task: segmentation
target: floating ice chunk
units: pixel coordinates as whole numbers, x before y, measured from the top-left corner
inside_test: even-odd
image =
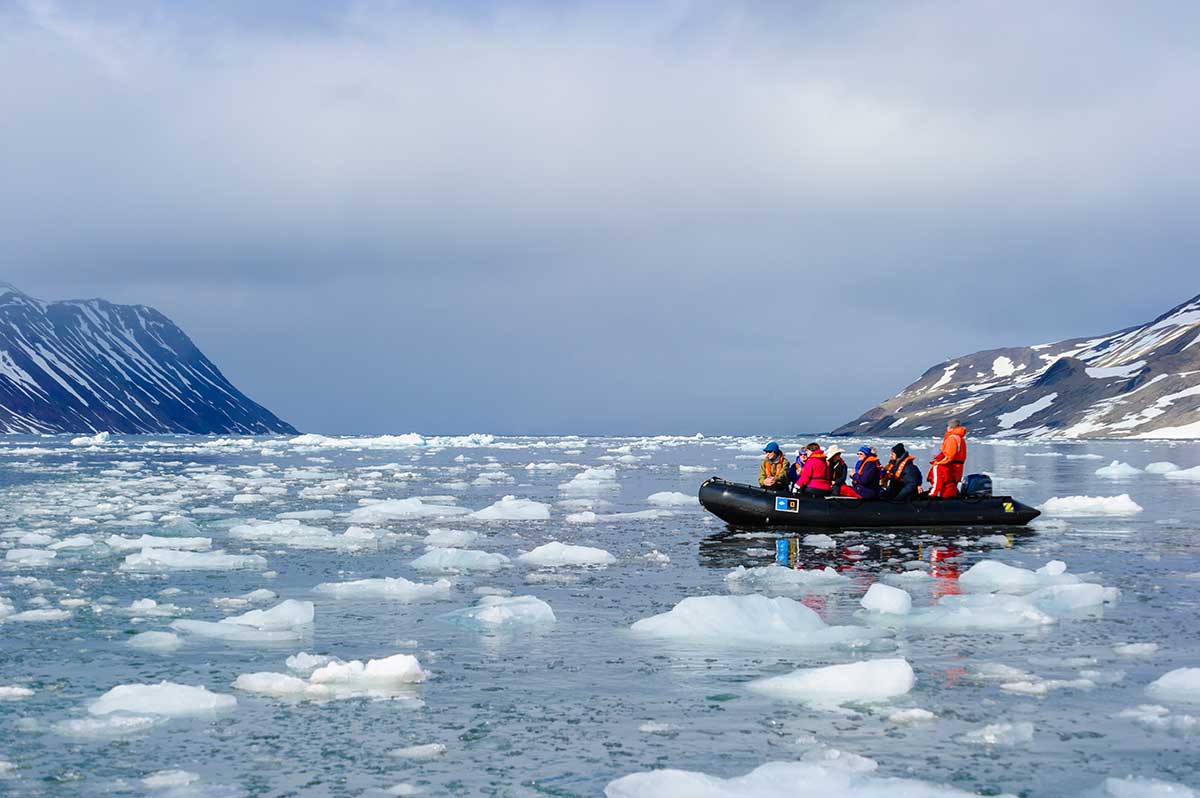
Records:
[[[462,623],[483,625],[490,627],[506,627],[542,625],[555,623],[557,619],[549,604],[531,595],[509,597],[499,596],[484,596],[472,607],[457,611],[451,614],[450,618]]]
[[[915,676],[909,663],[903,658],[888,658],[815,668],[797,669],[791,673],[752,681],[748,686],[752,691],[779,698],[817,705],[838,705],[851,703],[884,701],[909,692],[915,683]]]
[[[986,593],[984,594],[943,596],[934,606],[916,609],[905,615],[869,614],[865,618],[874,625],[895,626],[942,631],[1009,630],[1034,628],[1054,623],[1055,619],[1024,597]]]
[[[304,652],[299,652],[296,654],[288,657],[285,661],[286,666],[291,670],[303,673],[308,673],[330,662],[332,658],[326,655],[315,655]]]
[[[6,552],[5,558],[6,562],[23,567],[39,567],[51,563],[57,556],[57,552],[43,549],[18,548],[20,549],[11,549]]]
[[[235,707],[237,702],[235,697],[211,692],[205,687],[179,684],[163,680],[157,684],[129,684],[116,686],[88,704],[87,711],[95,717],[118,712],[149,716],[178,717],[204,715]]]
[[[267,610],[257,609],[235,616],[223,619],[220,623],[241,625],[265,631],[291,629],[312,624],[315,612],[313,602],[288,599]]]
[[[1186,714],[1172,714],[1168,708],[1160,705],[1140,705],[1134,708],[1130,708],[1117,713],[1118,718],[1130,718],[1147,727],[1156,730],[1178,735],[1189,735],[1200,731],[1200,717]]]
[[[94,541],[90,536],[84,535],[75,535],[56,542],[47,547],[52,551],[88,549],[94,545]]]
[[[213,604],[221,608],[225,608],[230,609],[273,600],[278,597],[276,593],[263,587],[234,597],[219,597],[212,600]]]
[[[313,684],[320,684],[338,688],[361,689],[375,687],[385,687],[423,682],[426,678],[426,674],[415,656],[404,654],[396,654],[385,658],[368,660],[365,664],[357,659],[347,662],[331,662],[314,671],[308,680]]]
[[[510,559],[501,554],[469,549],[439,548],[432,548],[411,562],[412,567],[419,570],[441,572],[476,571],[493,571],[509,565]]]
[[[1046,515],[1065,517],[1109,516],[1129,516],[1142,512],[1143,508],[1131,499],[1127,493],[1116,496],[1108,497],[1077,496],[1053,497],[1047,500],[1040,508]]]
[[[1142,656],[1151,656],[1159,650],[1159,644],[1155,643],[1128,643],[1115,645],[1113,649],[1116,654],[1123,656],[1129,656],[1133,657]]]
[[[126,642],[132,647],[150,651],[167,652],[176,650],[183,645],[182,639],[173,633],[157,631],[149,631],[134,635]]]
[[[1161,461],[1148,464],[1144,469],[1146,473],[1162,475],[1180,470],[1180,467],[1174,463],[1167,461]]]
[[[488,507],[471,514],[471,519],[488,521],[499,520],[507,521],[512,520],[541,521],[550,519],[550,505],[527,499],[519,499],[511,495],[507,495]]]
[[[1116,603],[1120,596],[1119,589],[1090,583],[1051,585],[1038,590],[1025,597],[1041,609],[1054,615]]]
[[[618,489],[617,476],[615,466],[588,468],[568,481],[559,485],[559,489],[563,494],[578,496],[594,496]]]
[[[105,542],[107,546],[117,551],[128,551],[160,548],[193,551],[204,551],[210,549],[212,542],[211,538],[203,537],[167,537],[144,534],[137,538],[127,538],[117,535],[110,536]]]
[[[647,501],[653,505],[663,507],[679,507],[690,506],[698,504],[698,498],[694,495],[690,495],[679,492],[670,491],[668,492],[657,492],[647,497]]]
[[[971,667],[970,672],[975,679],[986,681],[1002,681],[1011,682],[1036,679],[1036,677],[1022,669],[1000,663],[983,662]]]
[[[1196,798],[1196,792],[1183,784],[1155,779],[1139,778],[1130,776],[1123,779],[1109,777],[1103,781],[1101,798]]]
[[[631,774],[609,783],[605,789],[605,798],[661,798],[665,796],[685,796],[689,798],[828,798],[833,795],[851,798],[973,798],[977,794],[913,779],[879,777],[872,772],[831,766],[829,762],[772,762],[763,765],[745,775],[726,779],[692,771],[666,769]]]
[[[804,537],[801,542],[803,545],[819,549],[827,549],[834,548],[836,544],[835,540],[827,534],[809,534]]]
[[[327,520],[333,518],[336,514],[334,511],[326,509],[314,509],[310,510],[282,512],[277,514],[276,518],[282,520]]]
[[[807,751],[802,757],[802,761],[820,764],[827,767],[854,772],[872,772],[878,769],[878,762],[868,757],[822,745],[814,749]]]
[[[447,748],[444,744],[438,743],[429,743],[410,746],[394,749],[388,752],[389,756],[413,760],[430,760],[438,758],[446,753]]]
[[[1166,673],[1150,684],[1146,689],[1147,693],[1161,700],[1169,700],[1191,703],[1200,703],[1200,668],[1179,668]]]
[[[145,788],[152,790],[159,790],[178,787],[184,787],[200,780],[199,774],[193,772],[181,770],[163,770],[151,774],[140,780]]]
[[[384,524],[397,520],[420,518],[432,518],[465,515],[471,511],[457,506],[428,503],[418,496],[403,499],[380,501],[364,505],[353,510],[349,514],[350,523]]]
[[[72,438],[70,442],[72,446],[82,447],[89,446],[99,446],[109,443],[111,435],[108,431],[103,431],[91,436],[83,436]]]
[[[1172,471],[1164,474],[1167,479],[1175,480],[1196,481],[1200,481],[1200,466]]]
[[[913,724],[934,721],[937,717],[934,713],[924,709],[918,708],[910,708],[912,709],[899,710],[892,713],[887,716],[888,721],[899,724]]]
[[[464,548],[470,546],[480,537],[479,533],[468,530],[462,530],[436,528],[428,530],[424,541],[426,546],[442,548]]]
[[[5,538],[15,534],[17,544],[21,546],[44,546],[56,540],[53,536],[36,532],[28,532],[22,533],[19,532],[15,533],[6,533]]]
[[[169,603],[159,604],[155,599],[145,598],[132,601],[128,607],[121,608],[117,611],[123,614],[138,617],[171,617],[190,611]]]
[[[815,611],[792,599],[784,597],[771,598],[755,594],[751,595],[689,597],[682,600],[670,611],[637,621],[631,627],[634,632],[643,635],[708,646],[731,646],[760,648],[799,647],[854,646],[878,636],[875,631],[856,626],[828,626]]]
[[[1080,581],[1078,577],[1065,572],[1065,565],[1059,561],[1052,561],[1036,572],[1013,566],[994,560],[982,560],[971,567],[959,577],[959,584],[970,591],[977,592],[981,591],[1015,593],[1026,593],[1044,585],[1061,584],[1073,584]]]
[[[258,672],[239,675],[232,684],[233,688],[241,691],[276,697],[294,697],[303,696],[309,691],[310,685],[306,680],[286,674],[271,672]]]
[[[671,562],[670,556],[655,549],[651,551],[641,556],[642,558],[656,564],[667,565]]]
[[[912,598],[906,591],[877,582],[874,582],[870,587],[859,603],[868,611],[901,615],[906,614],[912,610]]]
[[[638,731],[643,733],[663,735],[674,731],[676,727],[672,724],[659,722],[646,722],[638,726]]]
[[[0,686],[0,701],[11,701],[20,700],[34,695],[34,690],[25,687],[12,685]]]
[[[1054,679],[1048,680],[1033,678],[1035,679],[1002,683],[999,688],[1008,692],[1037,697],[1046,696],[1050,691],[1060,689],[1080,689],[1087,690],[1095,687],[1096,683],[1089,679],[1062,680]]]
[[[131,571],[213,570],[260,569],[266,567],[266,559],[258,555],[230,555],[221,550],[209,552],[195,552],[170,549],[149,548],[126,556],[119,570]]]
[[[145,733],[164,722],[166,718],[161,716],[133,715],[123,713],[90,718],[69,719],[54,724],[52,728],[59,735],[78,739],[105,740]]]
[[[988,725],[968,732],[960,738],[962,742],[974,745],[1003,746],[1012,746],[1032,742],[1034,730],[1032,722],[1021,721],[1019,722],[1000,722]]]
[[[331,583],[320,583],[316,587],[314,591],[342,599],[384,599],[406,603],[446,599],[450,597],[452,583],[442,578],[431,584],[414,582],[401,577],[386,577]]]
[[[582,566],[602,566],[616,563],[616,558],[604,549],[585,546],[564,544],[560,542],[554,541],[535,548],[531,551],[519,555],[517,559],[524,563],[540,567]]]
[[[586,524],[595,523],[599,517],[595,512],[588,510],[578,512],[565,515],[565,521],[569,523],[580,524]]]
[[[1117,460],[1113,460],[1108,466],[1101,467],[1095,471],[1096,475],[1103,478],[1114,479],[1124,479],[1133,477],[1142,474],[1141,470],[1127,463],[1121,462]]]
[[[16,769],[16,765],[10,761],[4,760],[0,760],[0,778],[6,778],[10,772]]]
[[[844,583],[849,580],[831,567],[807,570],[786,568],[772,563],[771,565],[747,568],[743,566],[739,566],[724,577],[725,581],[731,590],[748,591],[789,592],[809,589],[836,586]]]
[[[2,619],[6,622],[51,622],[65,620],[72,617],[72,613],[68,610],[43,608],[45,609],[32,609],[7,615]]]

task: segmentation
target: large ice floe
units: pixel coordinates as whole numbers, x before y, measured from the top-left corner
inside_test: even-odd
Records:
[[[314,606],[312,602],[288,599],[267,610],[257,609],[216,622],[189,620],[175,620],[170,625],[172,629],[191,635],[239,643],[283,643],[301,640],[314,618]]]
[[[670,611],[637,621],[631,628],[636,634],[699,646],[734,646],[742,648],[775,649],[782,647],[801,647],[860,646],[879,636],[878,632],[859,626],[829,626],[812,609],[790,598],[754,595],[700,596],[683,599]]]
[[[469,514],[469,510],[454,505],[433,503],[418,497],[389,500],[371,500],[350,512],[348,518],[351,523],[380,525],[400,520],[459,516]]]
[[[300,549],[335,549],[351,551],[378,547],[383,536],[363,527],[352,526],[339,535],[326,528],[302,524],[300,520],[288,520],[266,521],[252,520],[231,528],[229,534],[233,538]]]
[[[834,706],[853,703],[870,703],[884,701],[909,693],[915,683],[915,675],[909,663],[904,658],[885,658],[823,667],[798,669],[790,673],[756,680],[749,684],[750,690],[779,699],[821,706]]]
[[[474,571],[494,571],[509,565],[510,561],[508,557],[502,554],[469,549],[433,547],[411,562],[411,566],[417,570],[448,573]]]
[[[172,718],[205,715],[233,708],[238,703],[234,696],[211,692],[206,687],[181,684],[165,681],[154,684],[127,684],[114,687],[87,705],[89,715],[101,716],[117,713],[128,715]]]
[[[550,505],[527,499],[520,499],[512,495],[506,495],[493,504],[470,515],[471,520],[488,521],[541,521],[550,519]]]
[[[537,547],[518,556],[518,560],[526,564],[542,567],[581,566],[603,566],[615,563],[617,559],[604,549],[586,546],[566,544],[555,541]]]
[[[1145,689],[1148,694],[1160,700],[1183,702],[1191,704],[1200,704],[1200,667],[1174,669],[1154,681]]]
[[[974,798],[978,794],[915,779],[876,776],[877,763],[865,757],[841,757],[812,762],[773,762],[762,765],[742,776],[722,778],[693,771],[666,769],[631,774],[609,783],[605,789],[605,798],[662,798],[669,796],[692,798],[830,798],[837,796],[848,798]]]
[[[413,686],[425,680],[427,675],[416,657],[408,654],[396,654],[385,658],[344,662],[337,660],[328,661],[315,668],[307,678],[276,672],[259,672],[240,675],[233,683],[233,688],[246,692],[281,698],[318,701],[363,697],[378,699],[415,698]]]
[[[449,599],[453,583],[443,578],[431,583],[414,582],[402,577],[383,577],[342,582],[322,583],[313,588],[316,592],[342,599],[383,599],[405,603]]]
[[[160,548],[187,551],[205,551],[211,548],[212,539],[205,537],[167,537],[144,534],[137,538],[128,538],[118,535],[111,535],[103,543],[115,551],[121,552]]]
[[[775,593],[800,592],[816,589],[836,587],[847,583],[849,579],[830,567],[815,569],[794,569],[772,564],[750,568],[739,566],[725,576],[724,580],[730,591]]]
[[[1107,497],[1101,496],[1080,496],[1052,497],[1039,507],[1047,516],[1072,517],[1109,516],[1130,516],[1142,512],[1143,508],[1131,499],[1127,493],[1116,496]]]
[[[533,627],[554,624],[557,619],[550,605],[542,600],[530,595],[512,596],[485,595],[481,597],[474,606],[453,612],[447,617],[457,623],[485,628],[500,628]]]
[[[161,548],[148,548],[126,556],[119,570],[128,571],[159,572],[166,571],[213,570],[266,569],[267,560],[259,555],[247,555],[229,554],[222,550],[198,552]]]

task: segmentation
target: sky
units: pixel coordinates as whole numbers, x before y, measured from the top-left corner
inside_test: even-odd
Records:
[[[0,0],[0,277],[43,299],[95,298],[152,305],[174,319],[241,390],[302,430],[330,433],[768,433],[826,430],[852,419],[941,361],[971,351],[1107,332],[1146,321],[1199,292],[1200,192],[1200,5],[1192,3],[996,2],[532,2],[216,2]]]

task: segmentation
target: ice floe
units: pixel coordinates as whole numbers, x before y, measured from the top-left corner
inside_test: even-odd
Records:
[[[904,590],[886,585],[879,582],[874,582],[860,601],[862,607],[868,611],[901,615],[909,613],[912,608],[912,597]]]
[[[1144,472],[1128,463],[1121,462],[1117,460],[1113,460],[1108,466],[1101,467],[1095,471],[1096,476],[1109,479],[1125,479],[1137,476]]]
[[[169,632],[149,631],[134,635],[126,642],[129,646],[145,650],[161,652],[168,652],[176,650],[183,645],[182,639],[177,635]]]
[[[1051,497],[1040,508],[1046,515],[1065,517],[1111,516],[1130,516],[1142,512],[1143,508],[1131,499],[1127,493],[1116,496],[1107,497],[1101,496],[1081,496]]]
[[[1200,704],[1200,668],[1189,668],[1185,667],[1173,670],[1163,675],[1151,683],[1145,690],[1148,694],[1160,700],[1175,701]]]
[[[0,701],[15,701],[30,697],[34,695],[34,690],[22,686],[14,685],[0,685]]]
[[[410,563],[417,570],[437,572],[494,571],[509,565],[510,561],[505,555],[477,550],[452,548],[431,548]]]
[[[466,530],[434,528],[427,531],[424,542],[427,547],[440,548],[466,548],[475,543],[481,536],[477,531]]]
[[[1174,470],[1164,474],[1165,478],[1172,480],[1191,481],[1200,481],[1200,465],[1192,468]]]
[[[446,753],[447,747],[440,743],[426,743],[393,749],[387,752],[389,756],[411,760],[420,761],[436,759]]]
[[[243,555],[229,554],[222,550],[203,552],[182,551],[173,549],[149,548],[126,556],[119,570],[130,571],[159,572],[164,571],[264,569],[268,563],[261,555]]]
[[[769,598],[761,594],[725,596],[699,596],[685,598],[667,612],[637,621],[631,627],[635,634],[706,646],[733,646],[757,648],[800,647],[859,646],[877,636],[878,632],[858,626],[828,626],[813,609],[787,597]]]
[[[351,511],[348,516],[350,523],[381,525],[400,520],[459,516],[468,514],[470,510],[452,505],[431,503],[419,497],[370,502]]]
[[[1156,461],[1148,464],[1144,469],[1146,473],[1162,475],[1180,470],[1180,466],[1168,461]]]
[[[698,504],[698,499],[696,495],[691,495],[673,491],[653,493],[647,497],[647,502],[655,506],[666,507],[678,507],[693,506]]]
[[[365,663],[359,660],[345,662],[334,660],[316,667],[306,679],[284,673],[260,672],[240,675],[233,683],[233,688],[246,692],[275,697],[322,701],[362,697],[381,699],[413,697],[412,686],[425,680],[427,675],[416,657],[406,654],[396,654],[385,658],[369,660]]]
[[[830,567],[815,569],[794,569],[772,564],[764,566],[750,567],[739,566],[725,576],[724,581],[731,590],[764,592],[795,592],[813,589],[834,587],[848,582],[848,578]]]
[[[216,622],[189,620],[177,620],[170,624],[172,629],[192,635],[231,642],[262,643],[291,642],[302,638],[307,627],[312,624],[314,617],[314,606],[312,602],[288,599],[267,610],[257,609]]]
[[[790,673],[752,681],[748,686],[750,690],[778,699],[796,701],[812,705],[841,705],[851,703],[871,703],[889,700],[908,693],[915,684],[915,673],[905,658],[884,658],[823,667],[798,669]]]
[[[470,519],[485,521],[541,521],[550,519],[550,505],[527,499],[520,499],[512,495],[507,495],[491,505],[470,515]]]
[[[1013,746],[1032,742],[1034,731],[1033,723],[1026,721],[1017,722],[999,722],[986,725],[980,728],[969,731],[960,738],[962,742],[974,745],[1001,746]]]
[[[517,556],[518,560],[526,564],[542,567],[581,566],[602,566],[616,563],[616,558],[604,549],[579,545],[572,545],[554,541]]]
[[[431,583],[414,582],[402,577],[385,577],[319,584],[313,589],[317,592],[341,599],[383,599],[405,603],[447,599],[451,594],[452,583],[444,578]]]
[[[486,595],[480,598],[474,606],[451,613],[449,617],[459,623],[489,627],[507,627],[538,626],[556,623],[557,619],[550,605],[544,601],[531,595],[511,596]]]
[[[234,696],[211,692],[206,687],[180,684],[164,680],[156,684],[128,684],[115,686],[87,705],[87,712],[95,717],[116,713],[147,716],[178,717],[205,715],[233,708],[238,703]]]

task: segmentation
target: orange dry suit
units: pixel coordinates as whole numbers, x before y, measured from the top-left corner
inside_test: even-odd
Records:
[[[941,450],[931,462],[929,477],[931,483],[930,496],[936,498],[952,498],[958,495],[958,484],[962,478],[967,452],[965,437],[967,431],[965,427],[960,426],[948,429],[943,440]]]

